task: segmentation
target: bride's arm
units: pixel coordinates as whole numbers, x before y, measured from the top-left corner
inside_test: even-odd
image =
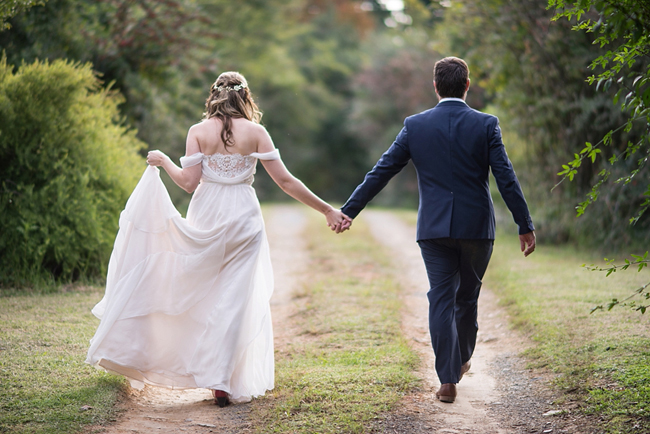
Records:
[[[298,179],[291,174],[281,160],[262,160],[262,164],[273,180],[285,193],[297,200],[321,213],[326,217],[328,225],[333,228],[340,226],[344,220],[350,220],[339,210],[337,210],[314,194]],[[273,151],[275,148],[268,133],[262,126],[263,131],[258,146],[258,152],[264,153]]]
[[[183,168],[178,167],[168,156],[160,151],[156,150],[148,152],[147,161],[149,165],[162,167],[176,184],[188,193],[192,193],[196,188],[200,181],[202,168],[201,164]],[[186,142],[186,157],[194,154],[200,152],[200,148],[195,134],[194,127],[189,130]]]

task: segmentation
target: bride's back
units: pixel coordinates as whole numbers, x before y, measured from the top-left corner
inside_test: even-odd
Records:
[[[206,155],[211,155],[216,153],[225,154],[236,154],[247,155],[257,151],[259,139],[259,125],[244,118],[231,118],[232,144],[225,146],[221,135],[223,127],[222,121],[215,117],[211,117],[192,127],[199,145],[201,152]]]

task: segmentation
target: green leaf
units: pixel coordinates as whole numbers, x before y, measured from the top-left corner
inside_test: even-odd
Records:
[[[620,96],[624,90],[625,89],[619,89],[616,93],[614,97],[613,98],[613,102],[615,106],[617,104],[620,97]]]
[[[588,156],[591,158],[591,162],[594,163],[596,159],[598,153],[601,153],[601,150],[599,149],[593,149],[589,154]]]
[[[632,86],[636,86],[636,85],[640,80],[644,78],[644,76],[637,76],[634,80]]]
[[[650,87],[648,87],[644,92],[641,98],[643,103],[645,107],[650,107]]]
[[[613,80],[610,78],[605,81],[605,82],[603,90],[606,92],[608,91],[611,85]]]
[[[590,314],[592,314],[597,311],[599,310],[603,310],[603,306],[602,305],[598,305],[598,306],[593,307],[590,312]]]
[[[573,179],[575,175],[576,173],[577,175],[577,170],[574,169],[572,170],[568,173],[569,180],[572,181],[573,181]]]

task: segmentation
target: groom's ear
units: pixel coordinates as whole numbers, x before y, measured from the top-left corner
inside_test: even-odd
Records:
[[[466,89],[465,91],[467,92],[469,90],[470,86],[470,79],[468,78],[467,80]]]

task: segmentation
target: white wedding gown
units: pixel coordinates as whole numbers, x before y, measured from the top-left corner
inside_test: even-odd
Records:
[[[126,376],[137,389],[145,384],[173,388],[205,388],[227,391],[232,402],[245,402],[274,388],[274,362],[273,339],[269,302],[273,289],[273,277],[267,240],[259,203],[252,185],[257,159],[279,159],[279,151],[263,154],[197,154],[181,158],[183,168],[202,163],[202,177],[188,208],[187,219],[183,219],[173,205],[156,167],[147,168],[120,215],[119,229],[109,264],[105,295],[92,311],[101,321],[91,342],[86,363]]]

